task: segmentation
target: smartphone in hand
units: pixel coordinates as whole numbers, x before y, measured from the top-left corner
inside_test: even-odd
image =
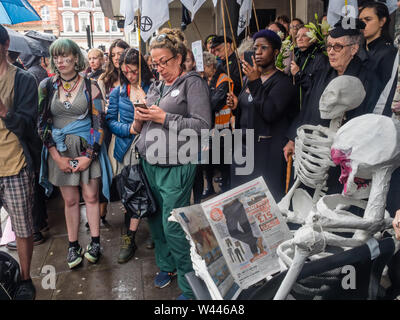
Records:
[[[136,104],[135,102],[134,107],[137,108],[148,109],[147,105],[143,103],[138,103]]]
[[[256,56],[255,55],[255,52],[252,50],[248,51],[245,51],[244,54],[244,60],[252,66],[253,66],[253,62],[252,57]]]

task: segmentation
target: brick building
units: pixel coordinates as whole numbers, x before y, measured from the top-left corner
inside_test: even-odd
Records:
[[[116,21],[108,19],[103,13],[100,4],[98,0],[89,1],[85,0],[57,0],[58,17],[60,28],[60,38],[69,38],[75,41],[80,46],[84,48],[88,48],[88,42],[86,30],[86,27],[91,25],[93,33],[93,37],[94,47],[104,46],[107,50],[113,40],[124,37],[123,33],[118,27]]]
[[[11,26],[11,28],[19,32],[26,32],[30,30],[34,30],[47,33],[53,34],[59,36],[60,31],[59,26],[59,20],[58,11],[57,0],[29,0],[29,2],[40,16],[43,19],[40,21],[35,21],[22,23],[15,25]]]

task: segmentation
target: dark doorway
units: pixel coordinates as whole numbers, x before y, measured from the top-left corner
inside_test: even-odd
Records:
[[[265,29],[266,27],[269,23],[274,21],[276,17],[276,9],[256,9],[257,16],[260,29]],[[256,20],[253,13],[252,13],[252,17],[250,23],[250,32],[253,33],[257,32],[257,27]]]

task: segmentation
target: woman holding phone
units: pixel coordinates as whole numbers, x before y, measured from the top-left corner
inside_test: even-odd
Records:
[[[141,56],[141,75],[142,83],[139,85],[139,52],[135,49],[131,48],[125,50],[122,54],[119,60],[120,86],[116,87],[112,92],[109,99],[109,105],[106,117],[107,123],[111,133],[115,135],[115,146],[113,156],[116,161],[113,162],[113,172],[114,176],[120,174],[123,168],[131,164],[131,159],[134,159],[135,153],[133,142],[135,135],[131,127],[134,119],[134,112],[136,107],[145,106],[145,97],[153,78],[153,76],[147,65],[143,56]],[[133,218],[131,212],[126,212],[125,217],[125,221],[127,233],[122,236],[122,242],[118,262],[123,263],[127,262],[134,254],[136,249],[135,238],[135,234],[139,223],[139,219]]]
[[[236,168],[243,166],[234,162],[232,166],[231,177],[232,188],[240,185],[260,176],[263,176],[274,198],[278,202],[284,196],[285,180],[285,160],[281,151],[287,142],[286,134],[293,118],[298,111],[297,98],[297,91],[290,78],[276,68],[275,63],[276,58],[281,48],[281,39],[273,30],[263,30],[253,35],[255,56],[251,57],[253,63],[251,64],[243,60],[242,64],[243,72],[246,78],[241,94],[237,98],[233,93],[228,93],[227,104],[233,111],[236,118],[235,130],[242,130],[242,136],[246,138],[246,129],[254,130],[254,171],[249,175],[236,175]],[[247,154],[251,145],[243,145],[243,153]]]

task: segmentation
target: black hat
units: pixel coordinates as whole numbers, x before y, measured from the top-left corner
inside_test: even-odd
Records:
[[[211,48],[214,48],[224,43],[224,36],[217,36],[212,39],[212,43]],[[227,43],[232,43],[232,39],[227,36],[226,39]]]
[[[350,17],[346,18],[347,17],[341,17],[341,19],[334,25],[334,29],[332,29],[329,33],[329,35],[333,38],[338,38],[344,36],[352,36],[361,35],[361,30],[365,29],[366,25],[364,22],[357,18]]]

